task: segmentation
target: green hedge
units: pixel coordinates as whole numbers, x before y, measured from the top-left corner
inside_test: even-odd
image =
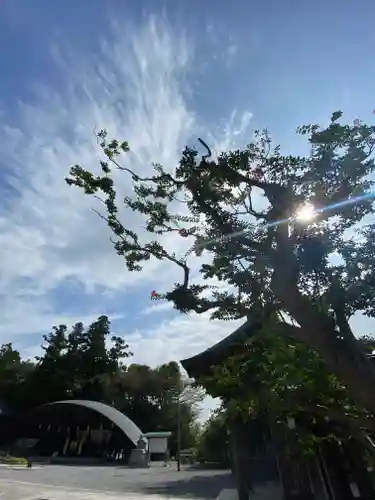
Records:
[[[193,464],[196,462],[197,450],[194,448],[188,448],[190,449],[181,450],[180,455],[180,460],[182,464]]]
[[[11,465],[22,465],[26,467],[28,465],[28,461],[26,458],[22,457],[18,457],[10,455],[7,455],[3,457],[0,457],[0,463]]]

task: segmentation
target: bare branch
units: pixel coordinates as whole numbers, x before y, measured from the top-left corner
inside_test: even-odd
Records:
[[[207,144],[200,138],[198,138],[198,141],[206,148],[207,152],[207,154],[202,156],[202,160],[203,160],[212,156],[211,150]]]

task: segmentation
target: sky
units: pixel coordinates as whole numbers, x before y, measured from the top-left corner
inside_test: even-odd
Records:
[[[309,2],[298,0],[227,1],[97,0],[0,0],[0,318],[0,343],[11,341],[27,358],[38,354],[42,336],[56,324],[89,323],[104,313],[111,318],[113,332],[126,338],[134,355],[133,361],[155,365],[198,353],[230,333],[239,323],[212,321],[205,315],[181,315],[164,302],[150,302],[151,289],[164,293],[178,275],[167,263],[153,262],[140,273],[129,273],[109,242],[110,233],[91,209],[94,202],[64,182],[70,166],[77,163],[93,171],[97,168],[99,152],[93,131],[105,127],[113,137],[128,141],[132,151],[126,160],[136,172],[150,172],[154,161],[174,169],[184,145],[197,145],[197,136],[206,139],[216,153],[248,144],[256,128],[267,127],[276,143],[289,153],[300,153],[306,147],[295,135],[296,126],[311,123],[326,123],[332,112],[340,108],[349,122],[356,118],[374,122],[375,40],[373,0],[338,0]],[[358,316],[352,321],[357,335],[375,331],[372,320]],[[169,247],[184,253],[182,240],[177,235],[167,241]],[[203,404],[203,420],[216,403],[209,398]],[[139,219],[134,217],[128,224],[142,231]],[[120,180],[124,193],[129,187],[125,179]]]

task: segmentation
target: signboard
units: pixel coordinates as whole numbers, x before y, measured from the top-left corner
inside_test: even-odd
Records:
[[[154,454],[162,454],[166,453],[168,446],[168,438],[164,437],[150,437],[148,438],[149,446],[149,453]]]

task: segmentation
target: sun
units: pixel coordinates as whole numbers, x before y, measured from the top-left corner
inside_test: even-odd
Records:
[[[316,212],[314,206],[311,204],[307,203],[299,208],[296,213],[295,217],[298,221],[303,222],[308,222],[312,220],[316,217]]]

